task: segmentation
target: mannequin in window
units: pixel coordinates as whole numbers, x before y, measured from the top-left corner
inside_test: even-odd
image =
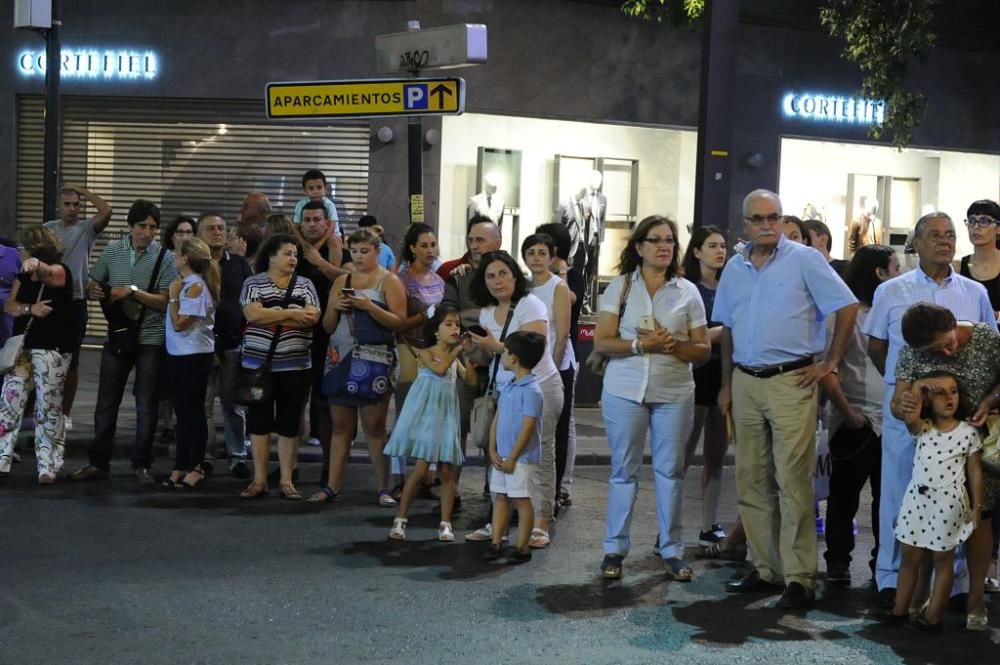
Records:
[[[861,202],[862,214],[856,219],[851,221],[848,232],[848,251],[851,255],[860,247],[873,244],[883,244],[884,229],[882,221],[876,216],[879,206],[879,201],[873,197],[862,197]]]
[[[484,190],[476,194],[469,199],[467,209],[467,222],[476,216],[488,217],[491,221],[499,226],[503,217],[505,201],[499,189],[499,179],[494,174],[490,174],[485,177]]]
[[[803,210],[803,214],[801,215],[801,219],[813,219],[826,222],[825,214],[822,210],[818,208],[812,203],[807,203]]]
[[[584,302],[584,311],[590,313],[592,294],[596,292],[595,287],[598,270],[598,261],[600,245],[604,238],[607,203],[607,197],[599,191],[604,177],[600,171],[595,170],[590,173],[588,184],[571,198],[563,221],[569,228],[573,242],[571,253],[573,266],[584,273],[587,287],[587,295]]]

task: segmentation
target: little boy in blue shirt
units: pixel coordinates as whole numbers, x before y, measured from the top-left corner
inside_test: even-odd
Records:
[[[299,200],[294,209],[293,220],[295,224],[301,223],[303,207],[311,201],[322,201],[327,215],[327,219],[333,222],[332,226],[334,235],[341,235],[338,215],[333,201],[326,196],[327,188],[327,181],[324,173],[317,169],[310,169],[302,176],[302,185],[303,191],[306,196]]]
[[[492,541],[485,558],[492,561],[502,557],[501,544],[509,524],[511,502],[518,513],[518,532],[516,544],[506,555],[507,562],[515,564],[530,561],[532,556],[529,541],[534,519],[534,512],[530,498],[535,482],[534,478],[540,459],[543,396],[532,370],[546,353],[546,336],[533,332],[519,331],[506,336],[502,358],[503,366],[514,373],[515,379],[500,388],[497,411],[490,432],[489,454],[492,465],[490,487],[494,494]]]

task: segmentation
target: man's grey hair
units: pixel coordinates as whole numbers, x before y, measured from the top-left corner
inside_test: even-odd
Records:
[[[940,211],[935,211],[924,215],[917,221],[914,227],[914,238],[922,238],[925,226],[931,221],[935,219],[947,219],[948,221],[953,223],[952,218],[947,213]]]
[[[495,223],[491,221],[487,220],[485,221],[480,221],[473,224],[469,227],[469,232],[473,228],[477,226],[482,226],[485,228],[489,229],[492,234],[498,239],[502,239],[502,232],[499,226]]]
[[[742,211],[743,217],[747,217],[749,213],[749,209],[753,201],[762,198],[769,198],[773,200],[777,206],[777,210],[778,214],[782,214],[782,209],[780,197],[775,192],[765,189],[756,189],[747,194],[743,202]]]

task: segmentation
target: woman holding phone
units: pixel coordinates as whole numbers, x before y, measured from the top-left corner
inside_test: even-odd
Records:
[[[629,527],[638,490],[638,478],[647,431],[650,437],[659,526],[660,555],[672,580],[691,581],[693,573],[685,559],[681,530],[681,504],[686,443],[692,426],[695,387],[690,364],[707,362],[711,351],[703,302],[695,285],[679,276],[677,228],[674,220],[658,215],[645,218],[636,227],[620,258],[619,276],[611,282],[602,297],[595,335],[595,349],[609,357],[603,381],[602,410],[611,452],[612,469],[610,477],[602,575],[609,580],[622,577],[623,560],[630,550]]]
[[[402,283],[396,275],[378,264],[380,240],[371,230],[362,228],[349,235],[348,244],[354,269],[351,274],[338,277],[331,289],[328,306],[322,320],[324,329],[332,334],[328,353],[338,364],[343,361],[361,345],[395,359],[394,336],[406,322],[406,294]],[[339,496],[352,442],[356,434],[359,412],[368,445],[379,505],[389,507],[397,505],[388,488],[388,469],[383,451],[387,440],[386,423],[390,390],[377,397],[351,393],[339,389],[329,396],[333,429],[328,484],[308,500],[312,502],[332,501]]]

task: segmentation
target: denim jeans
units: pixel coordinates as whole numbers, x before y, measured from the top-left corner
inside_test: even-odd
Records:
[[[605,538],[603,548],[605,554],[627,555],[630,549],[629,529],[638,490],[638,474],[642,464],[646,435],[650,431],[652,461],[657,504],[659,540],[661,547],[661,555],[664,559],[684,557],[681,517],[685,448],[692,427],[694,398],[693,393],[681,401],[670,403],[640,403],[612,395],[605,390],[602,395],[602,411],[611,452],[612,466],[609,487]]]
[[[102,351],[97,400],[95,411],[95,435],[89,450],[90,464],[103,470],[110,468],[119,410],[130,373],[135,369],[133,392],[137,419],[136,434],[130,453],[133,468],[149,468],[153,461],[153,443],[157,418],[157,386],[165,350],[162,345],[140,345],[135,357],[123,358],[116,357],[106,345]]]
[[[240,349],[236,348],[222,352],[221,358],[216,354],[217,359],[209,376],[205,404],[205,411],[208,424],[208,433],[207,456],[210,456],[216,442],[216,430],[214,424],[214,403],[217,396],[222,408],[225,442],[228,453],[230,467],[247,459],[245,408],[236,403],[236,388],[240,362]]]

